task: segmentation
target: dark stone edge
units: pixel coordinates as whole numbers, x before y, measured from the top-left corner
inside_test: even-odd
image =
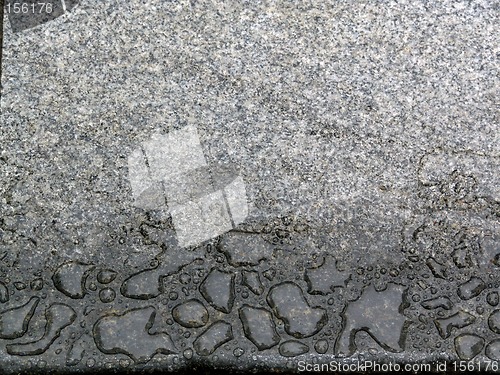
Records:
[[[4,0],[0,0],[0,51],[0,99],[1,101],[2,91],[2,81],[1,83],[2,75],[2,65],[3,45],[3,40],[4,20]]]
[[[421,374],[425,373],[436,374],[464,374],[457,368],[452,363],[467,362],[459,359],[451,360],[447,354],[443,353],[435,357],[424,360],[410,357],[397,359],[391,361],[383,356],[372,360],[380,364],[397,364],[401,366],[400,371],[391,370],[385,371],[366,370],[338,371],[299,371],[297,367],[290,368],[284,364],[266,366],[258,363],[253,368],[249,362],[240,367],[225,363],[221,361],[214,362],[206,359],[195,359],[187,365],[173,370],[167,366],[157,366],[153,367],[149,365],[135,366],[125,368],[118,366],[106,369],[102,368],[72,368],[66,367],[60,368],[49,366],[42,368],[33,367],[27,368],[21,368],[17,366],[0,368],[0,375],[44,375],[48,374],[61,375],[71,375],[75,374],[84,375],[132,374],[163,375],[169,374],[184,375],[211,375],[256,374],[290,375],[295,374],[360,374]],[[405,364],[418,365],[426,364],[431,366],[430,372],[421,370],[416,372],[403,370]],[[336,362],[347,364],[356,364],[355,358],[336,358]],[[436,363],[443,364],[446,361],[446,369],[437,370]],[[482,370],[481,373],[498,373],[491,370],[487,371]],[[303,359],[312,364],[312,358]],[[465,373],[476,373],[477,371],[465,371]],[[319,361],[316,363],[327,363],[330,361]],[[470,362],[477,363],[472,359]],[[276,356],[269,359],[276,359]]]

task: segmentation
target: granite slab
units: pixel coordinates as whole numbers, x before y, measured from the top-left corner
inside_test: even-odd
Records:
[[[479,0],[298,1],[136,0],[6,0],[4,5],[0,117],[0,373],[75,373],[153,371],[303,372],[315,370],[348,372],[405,371],[430,372],[498,371],[500,358],[500,203],[499,2]]]

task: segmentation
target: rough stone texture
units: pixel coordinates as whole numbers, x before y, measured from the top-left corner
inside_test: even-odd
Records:
[[[475,335],[467,334],[463,334],[456,337],[455,340],[455,346],[458,356],[459,354],[460,359],[469,361],[471,360],[480,353],[484,346],[484,339],[479,336]]]
[[[214,368],[298,371],[298,363],[356,362],[359,358],[400,363],[432,363],[473,358],[475,364],[500,359],[498,308],[500,280],[500,151],[498,46],[499,0],[389,1],[222,1],[58,0],[57,13],[22,24],[5,14],[0,112],[0,315],[0,367],[3,372],[19,372],[127,370]],[[129,178],[128,157],[146,141],[190,125],[196,129],[207,165],[234,168],[244,183],[249,214],[234,230],[188,248],[180,248],[171,214],[161,207],[136,208]],[[174,309],[196,299],[196,309],[174,315]],[[265,327],[256,325],[259,314],[265,317]]]
[[[280,340],[280,338],[276,331],[276,328],[270,312],[264,309],[258,308],[253,308],[245,304],[239,311],[240,317],[246,337],[261,351],[275,346]]]
[[[205,326],[209,319],[209,315],[207,310],[202,303],[196,300],[190,300],[176,306],[172,311],[172,315],[175,321],[183,327],[192,328],[202,327]]]
[[[171,354],[177,351],[169,335],[163,332],[151,334],[150,330],[153,326],[155,321],[156,311],[154,307],[150,306],[141,309],[136,309],[128,311],[121,315],[112,314],[104,316],[97,321],[93,328],[93,335],[97,348],[104,353],[111,354],[123,353],[137,362],[147,362],[157,353]]]
[[[22,306],[12,308],[2,312],[0,312],[0,339],[13,339],[21,337],[27,332],[29,322],[33,315],[39,301],[39,297],[33,297]]]

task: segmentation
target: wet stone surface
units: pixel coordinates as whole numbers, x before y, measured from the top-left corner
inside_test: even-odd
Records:
[[[458,356],[463,360],[470,361],[480,353],[484,346],[484,340],[482,337],[472,334],[463,334],[455,337],[455,345]]]
[[[324,327],[328,320],[328,317],[325,308],[310,307],[300,287],[296,283],[287,282],[272,287],[267,298],[269,304],[272,308],[276,317],[284,321],[286,332],[292,336],[299,338],[303,338],[311,336],[319,332]]]
[[[253,308],[245,304],[239,311],[240,317],[246,337],[260,350],[268,349],[276,345],[280,340],[280,338],[276,331],[275,323],[270,312],[261,308]]]
[[[222,369],[262,372],[298,372],[300,360],[315,364],[354,363],[363,359],[404,364],[468,361],[484,364],[500,360],[500,139],[498,105],[498,4],[494,1],[257,1],[57,0],[50,15],[5,14],[0,115],[0,373],[83,373]]]
[[[404,310],[407,305],[405,298],[406,291],[402,285],[389,284],[385,290],[377,291],[372,285],[366,289],[358,300],[348,305],[342,314],[344,322],[342,332],[336,342],[336,352],[340,354],[352,355],[357,348],[356,343],[356,334],[360,331],[365,331],[381,346],[388,351],[399,352],[403,350],[402,343],[404,344],[409,322],[403,314]]]
[[[209,315],[207,310],[202,303],[196,300],[190,300],[174,307],[172,312],[172,316],[177,323],[185,327],[189,328],[193,328],[202,327],[207,324],[209,319]]]
[[[496,361],[500,360],[500,340],[498,339],[497,339],[489,343],[485,349],[485,353],[488,358],[492,360]]]
[[[69,262],[62,265],[57,269],[52,278],[55,287],[67,296],[71,298],[78,299],[83,298],[86,292],[84,287],[87,274],[93,267],[87,264],[79,262]]]
[[[301,355],[306,353],[309,351],[309,347],[303,343],[294,340],[290,340],[290,341],[285,342],[280,345],[279,352],[282,356],[287,357],[293,357]]]
[[[485,289],[485,285],[482,279],[477,277],[473,277],[465,283],[459,286],[458,294],[463,300],[468,300],[477,296]]]
[[[242,285],[244,285],[249,288],[249,290],[253,293],[257,295],[261,295],[264,291],[264,287],[260,279],[259,273],[256,271],[243,271],[242,276]]]
[[[116,277],[117,273],[115,271],[107,269],[103,269],[105,270],[102,270],[98,273],[97,278],[98,282],[102,284],[108,284],[113,281]]]
[[[464,311],[460,311],[446,318],[435,319],[435,324],[438,330],[440,335],[444,338],[450,337],[454,329],[458,329],[466,327],[472,324],[476,319],[473,315]]]
[[[156,313],[155,308],[150,306],[145,308],[130,310],[121,315],[108,315],[101,318],[97,321],[93,328],[93,334],[96,345],[102,352],[110,354],[122,353],[130,357],[137,362],[148,362],[156,353],[170,354],[178,352],[169,335],[163,332],[149,333],[155,321]]]
[[[30,319],[31,319],[37,306],[39,301],[39,297],[32,297],[27,303],[21,306],[12,308],[0,313],[0,338],[5,339],[13,339],[21,337],[26,333]]]
[[[319,267],[306,269],[305,278],[308,284],[308,292],[312,294],[320,294],[324,295],[332,293],[336,287],[344,287],[349,275],[347,272],[339,272],[336,266],[336,261],[332,256],[327,256]]]
[[[213,324],[205,331],[193,342],[193,346],[195,350],[199,355],[203,356],[207,356],[211,354],[218,348],[224,344],[230,341],[234,338],[232,331],[231,325],[224,321],[218,321]]]
[[[421,304],[425,309],[430,309],[428,310],[441,308],[449,311],[452,308],[453,304],[451,300],[447,297],[438,297],[423,301]]]
[[[209,304],[216,309],[227,314],[231,311],[234,301],[234,284],[235,274],[222,271],[214,268],[200,286],[200,291],[202,295]]]
[[[15,343],[6,345],[6,349],[9,354],[21,356],[36,355],[43,354],[60,335],[63,329],[71,325],[75,321],[77,314],[70,306],[59,303],[54,303],[47,308],[45,312],[46,323],[43,335],[39,340],[25,343]]]

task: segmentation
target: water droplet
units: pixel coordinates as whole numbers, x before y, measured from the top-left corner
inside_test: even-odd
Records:
[[[103,288],[99,293],[99,297],[102,302],[105,303],[109,303],[111,302],[115,299],[116,295],[115,291],[113,289],[109,288]]]
[[[86,363],[87,367],[91,368],[94,367],[96,362],[95,359],[91,358],[89,359],[88,359]]]
[[[179,277],[180,282],[185,285],[190,283],[191,279],[191,276],[187,273],[182,273]]]
[[[172,292],[170,292],[169,297],[170,300],[177,300],[178,296],[178,293],[174,291]]]
[[[27,287],[25,283],[21,282],[14,282],[14,285],[17,290],[23,290]]]
[[[244,350],[242,348],[238,347],[233,350],[233,355],[238,358],[239,357],[240,357],[244,354]]]
[[[396,269],[392,269],[389,271],[389,275],[393,277],[397,277],[399,275],[399,271]]]
[[[93,282],[92,281],[89,285],[89,290],[94,291],[98,290],[97,289],[97,285]]]
[[[186,359],[191,359],[193,355],[193,350],[189,348],[184,350],[183,355]]]

